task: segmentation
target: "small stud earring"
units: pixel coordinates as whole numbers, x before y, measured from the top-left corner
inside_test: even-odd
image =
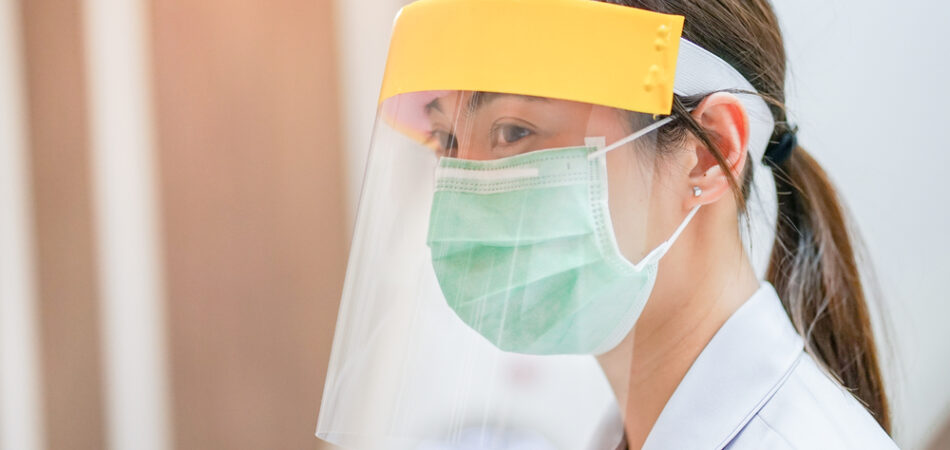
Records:
[[[693,186],[692,188],[694,197],[698,197],[701,196],[702,192],[702,190],[701,188],[697,186]]]

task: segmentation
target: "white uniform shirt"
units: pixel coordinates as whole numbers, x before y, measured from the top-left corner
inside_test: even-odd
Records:
[[[859,402],[823,371],[803,349],[803,342],[784,310],[773,286],[764,280],[752,297],[733,314],[708,344],[688,371],[661,413],[645,442],[643,449],[845,449],[894,449],[896,445]]]

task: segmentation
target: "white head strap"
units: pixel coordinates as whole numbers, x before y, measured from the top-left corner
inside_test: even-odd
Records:
[[[749,120],[749,137],[748,152],[755,162],[761,164],[764,153],[774,130],[774,120],[767,103],[758,95],[756,90],[747,79],[728,63],[712,53],[684,38],[681,37],[674,86],[674,94],[681,96],[692,96],[721,91],[733,91],[745,107]]]
[[[686,39],[681,37],[673,92],[680,96],[690,96],[706,94],[719,91],[732,91],[744,106],[748,115],[750,131],[748,149],[751,157],[759,164],[763,164],[762,159],[774,129],[774,120],[767,104],[757,93],[756,89],[734,68],[719,57]],[[594,159],[610,151],[635,140],[665,125],[674,119],[670,116],[653,123],[646,127],[590,154],[589,158]]]

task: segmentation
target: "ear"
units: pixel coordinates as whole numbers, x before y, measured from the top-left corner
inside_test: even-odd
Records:
[[[747,148],[749,133],[749,122],[744,106],[735,95],[725,92],[719,92],[707,96],[691,114],[701,127],[706,130],[711,141],[722,154],[733,177],[739,180],[747,157]],[[703,192],[698,196],[694,196],[690,191],[686,205],[687,209],[699,204],[710,204],[717,201],[731,190],[727,175],[705,143],[695,136],[690,140],[696,152],[696,164],[689,173],[689,185],[699,187]]]

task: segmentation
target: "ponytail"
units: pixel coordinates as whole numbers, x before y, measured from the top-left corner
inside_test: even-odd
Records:
[[[823,169],[802,147],[795,147],[787,159],[772,170],[778,197],[778,217],[776,235],[766,278],[774,285],[790,318],[805,341],[805,348],[868,409],[885,431],[890,432],[890,415],[864,290],[846,217],[835,190]]]

